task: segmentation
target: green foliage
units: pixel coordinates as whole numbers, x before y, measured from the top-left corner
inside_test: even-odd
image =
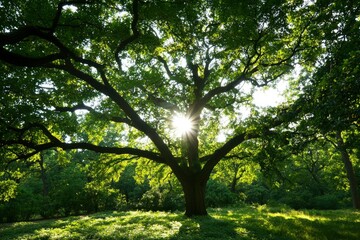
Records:
[[[253,183],[253,184],[246,186],[244,190],[244,193],[246,197],[246,202],[252,203],[263,204],[267,203],[267,202],[269,199],[269,189],[268,189],[260,183]]]
[[[77,164],[72,163],[64,168],[53,169],[53,171],[59,171],[59,174],[55,175],[50,173],[53,190],[50,194],[52,199],[55,200],[55,208],[62,212],[66,216],[72,213],[79,213],[78,211],[82,208],[81,204],[86,199],[80,199],[85,197],[84,189],[86,182],[86,176],[79,168]],[[52,178],[56,176],[56,179]]]
[[[13,180],[4,180],[0,181],[0,201],[4,201],[6,202],[10,200],[10,199],[15,197],[16,189],[17,185],[15,181]]]
[[[6,201],[1,204],[1,214],[2,218],[1,221],[13,221],[28,220],[34,217],[39,215],[42,211],[46,210],[46,206],[44,200],[42,196],[42,188],[41,181],[37,178],[33,176],[28,176],[19,183],[16,190],[16,198]]]
[[[227,186],[217,181],[210,179],[207,184],[206,191],[206,195],[205,199],[207,207],[222,207],[227,206],[233,204],[237,202],[236,194],[231,192]]]
[[[139,208],[146,210],[159,211],[157,210],[168,211],[183,210],[184,203],[183,196],[180,191],[175,191],[167,186],[161,186],[159,187],[154,187],[147,191],[142,195],[142,197],[139,202]]]
[[[137,164],[129,164],[122,173],[118,182],[114,183],[113,187],[118,189],[125,195],[126,201],[126,206],[133,209],[158,210],[168,210],[166,211],[182,210],[184,205],[183,198],[179,184],[175,179],[163,176],[164,172],[160,170],[155,170],[155,175],[151,175],[152,171],[147,171],[148,167]],[[136,179],[140,180],[142,181],[136,181]]]
[[[142,183],[138,184],[135,179],[136,175],[135,168],[136,170],[136,164],[128,164],[122,173],[119,179],[119,181],[113,184],[115,188],[118,188],[121,193],[125,195],[126,201],[129,205],[133,204],[139,201],[144,193],[151,188],[146,180]]]
[[[320,2],[313,4],[325,11],[321,12],[320,17],[330,19],[332,23],[321,30],[323,35],[322,39],[323,43],[326,46],[324,55],[318,60],[318,67],[308,76],[304,82],[304,91],[298,99],[298,103],[302,104],[299,121],[298,122],[297,131],[307,135],[313,135],[317,138],[322,138],[331,143],[340,154],[339,161],[342,161],[347,175],[354,208],[360,208],[360,197],[356,174],[352,165],[356,165],[357,159],[353,157],[352,151],[357,151],[358,147],[357,141],[359,128],[358,119],[360,96],[358,91],[359,85],[360,72],[356,62],[359,62],[359,30],[360,22],[356,20],[359,13],[358,7],[355,7],[351,1],[336,1],[329,6],[325,6]],[[331,198],[325,194],[324,199],[327,203]]]
[[[334,194],[327,194],[325,195],[317,196],[313,199],[314,203],[313,203],[316,209],[338,209],[340,204],[341,198],[342,197]]]

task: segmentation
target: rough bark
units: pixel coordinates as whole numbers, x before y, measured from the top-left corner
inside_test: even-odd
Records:
[[[205,194],[206,184],[208,179],[205,178],[198,174],[197,174],[186,177],[186,179],[184,179],[180,180],[181,184],[183,188],[185,200],[185,206],[186,208],[185,215],[189,217],[207,215],[205,200]]]

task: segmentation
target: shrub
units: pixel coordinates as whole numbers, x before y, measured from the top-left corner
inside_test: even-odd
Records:
[[[287,192],[285,196],[279,199],[279,202],[283,203],[289,206],[294,209],[309,208],[311,208],[311,200],[313,195],[308,191],[306,190],[299,192],[296,191],[292,192]]]
[[[269,195],[270,195],[269,189],[259,183],[254,183],[250,185],[248,185],[244,188],[244,192],[246,196],[246,202],[253,204],[254,203],[261,204],[266,204],[269,199]]]
[[[338,209],[340,206],[340,200],[341,200],[338,195],[332,194],[327,194],[325,195],[317,196],[313,198],[313,204],[314,208],[319,209],[325,210],[334,209]]]
[[[173,190],[166,186],[163,186],[159,187],[154,187],[144,193],[141,199],[139,204],[141,209],[147,210],[151,210],[155,211],[160,210],[169,211],[182,210],[184,205],[184,202],[183,197],[181,193]]]
[[[210,179],[207,184],[206,188],[206,192],[205,201],[207,206],[210,207],[221,207],[236,203],[237,199],[237,198],[236,194],[232,193],[226,185],[212,179]]]

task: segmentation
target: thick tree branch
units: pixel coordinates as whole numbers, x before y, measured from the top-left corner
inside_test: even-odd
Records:
[[[173,111],[180,112],[180,111],[179,107],[174,104],[171,103],[163,99],[159,98],[156,97],[151,94],[149,94],[148,99],[153,102],[156,106],[163,108],[167,110]]]
[[[6,62],[15,66],[23,66],[32,67],[45,66],[50,63],[56,60],[62,59],[64,57],[63,54],[58,53],[56,54],[52,54],[42,57],[27,57],[14,53],[10,52],[3,48],[0,48],[0,60],[2,60]]]
[[[141,118],[133,108],[129,104],[115,89],[110,86],[102,84],[88,74],[83,72],[76,68],[74,66],[70,61],[67,61],[65,65],[54,65],[53,67],[63,70],[78,78],[83,80],[91,86],[96,90],[104,94],[114,101],[113,102],[117,104],[131,121],[132,125],[137,129],[142,132],[149,137],[160,152],[163,158],[166,159],[167,163],[172,169],[174,171],[181,171],[180,167],[177,163],[169,148],[158,134],[155,129],[154,129],[141,119]]]
[[[100,146],[89,143],[83,142],[71,143],[55,142],[51,142],[44,144],[36,144],[29,141],[20,140],[6,141],[1,142],[3,146],[8,145],[13,145],[15,144],[24,146],[31,149],[36,150],[27,154],[19,155],[17,159],[25,159],[30,157],[42,151],[54,148],[60,148],[64,150],[80,149],[84,149],[92,151],[99,153],[108,154],[131,155],[135,156],[149,159],[154,161],[160,163],[166,164],[167,162],[159,154],[150,151],[133,148],[127,147],[110,147]]]
[[[55,111],[62,112],[75,112],[77,110],[86,110],[90,112],[96,111],[94,109],[88,106],[83,103],[80,103],[74,106],[68,107],[61,107],[57,106],[55,107]]]
[[[18,66],[26,66],[30,67],[43,66],[52,62],[56,60],[62,59],[66,56],[65,52],[69,52],[52,34],[50,34],[43,32],[37,28],[29,26],[26,26],[14,31],[9,33],[0,33],[0,59],[8,63]],[[41,57],[33,57],[23,56],[19,54],[12,52],[5,48],[6,45],[14,45],[24,40],[31,36],[36,36],[49,42],[60,48],[60,52],[51,54]]]
[[[188,67],[192,74],[192,76],[193,82],[195,87],[194,92],[195,97],[197,100],[201,98],[202,96],[203,90],[205,86],[205,79],[199,76],[199,65],[194,63],[193,62],[190,56],[186,56],[188,57],[186,58]]]
[[[203,172],[210,173],[217,163],[223,158],[232,150],[247,139],[255,138],[259,135],[255,134],[252,134],[242,133],[235,136],[224,144],[223,146],[217,149],[214,153],[207,157],[202,159],[203,161],[207,160],[202,170]]]
[[[121,65],[122,67],[120,56],[119,57],[120,52],[124,51],[127,46],[128,45],[137,39],[140,35],[140,33],[137,27],[139,20],[139,0],[133,0],[132,7],[132,13],[133,17],[131,25],[132,34],[127,38],[121,41],[120,42],[115,50],[115,59],[118,65],[119,70],[121,70]]]
[[[5,140],[0,139],[0,145],[1,147],[13,145],[21,145],[27,148],[35,150],[29,153],[23,154],[18,155],[18,158],[28,158],[42,151],[53,148],[61,148],[65,150],[76,149],[84,149],[92,151],[99,153],[116,154],[124,155],[125,154],[146,158],[155,161],[159,163],[166,163],[165,159],[158,153],[155,153],[150,151],[138,149],[127,147],[112,147],[100,146],[89,143],[83,142],[69,143],[65,143],[61,141],[52,134],[44,125],[40,124],[30,124],[25,128],[20,129],[18,128],[8,127],[9,131],[14,131],[19,133],[19,139]],[[35,130],[38,129],[48,138],[49,142],[40,144],[27,140],[22,139],[22,135],[28,131]]]
[[[163,65],[169,78],[172,78],[173,76],[173,75],[165,59],[160,56],[157,56],[157,58]]]
[[[55,111],[62,112],[74,112],[77,110],[86,110],[94,114],[102,116],[103,118],[114,122],[121,123],[125,123],[130,126],[132,126],[133,125],[130,119],[129,119],[125,117],[111,116],[98,112],[92,108],[88,106],[87,107],[84,103],[80,103],[80,104],[74,106],[68,107],[55,107]]]
[[[56,10],[55,16],[53,20],[52,24],[50,28],[50,32],[53,33],[54,33],[59,23],[61,17],[62,11],[64,6],[74,5],[81,4],[88,4],[91,2],[87,0],[76,0],[74,1],[60,2],[57,7],[57,12]]]
[[[154,161],[159,163],[163,163],[163,164],[167,163],[163,157],[162,157],[157,153],[156,153],[149,151],[138,149],[126,147],[121,148],[119,147],[105,147],[91,144],[89,143],[80,142],[76,143],[64,143],[59,146],[57,146],[65,150],[76,149],[84,149],[92,151],[99,153],[118,154],[122,155],[125,154],[146,158]]]
[[[209,55],[209,47],[206,52],[206,59],[204,71],[204,75],[203,80],[204,80],[204,84],[206,84],[206,82],[207,82],[211,72],[210,65],[212,61],[212,60]]]
[[[47,67],[52,65],[50,64],[56,60],[64,60],[70,58],[80,63],[96,68],[100,73],[104,82],[108,82],[104,73],[104,66],[93,61],[79,57],[67,47],[56,37],[51,32],[43,31],[36,27],[30,26],[26,26],[14,31],[10,33],[0,33],[0,60],[4,61],[17,66],[40,67]],[[14,45],[20,42],[25,40],[30,36],[34,36],[44,40],[58,47],[59,51],[58,53],[49,54],[42,57],[29,57],[14,53],[10,51],[5,48],[6,45]]]
[[[260,65],[265,67],[274,66],[279,66],[285,64],[291,59],[299,52],[304,49],[301,48],[302,40],[303,36],[305,32],[312,22],[311,20],[314,19],[312,17],[310,21],[307,22],[301,31],[296,41],[296,42],[292,48],[290,53],[288,56],[271,63],[260,63]]]
[[[25,27],[12,33],[0,34],[0,50],[6,54],[0,54],[0,59],[4,61],[18,66],[41,67],[46,67],[63,70],[87,83],[96,90],[111,98],[124,112],[131,121],[132,125],[140,131],[146,134],[150,138],[173,169],[180,169],[173,157],[172,153],[155,130],[145,123],[135,111],[117,91],[109,85],[102,66],[92,61],[78,57],[67,48],[55,37],[51,34],[40,30],[34,27]],[[30,36],[36,36],[45,40],[53,44],[59,48],[60,53],[40,58],[31,58],[18,55],[5,50],[4,45],[9,44],[14,44],[23,40]],[[100,71],[104,84],[101,83],[90,75],[74,67],[71,59],[94,67]],[[138,15],[137,11],[138,5],[138,1],[135,0],[133,4],[134,14],[134,19],[132,26],[134,33],[133,37],[138,35],[139,33],[136,28],[136,24],[138,20]],[[53,64],[54,60],[61,60],[66,64]],[[125,47],[124,42],[119,45]],[[118,118],[113,120],[119,120]],[[8,57],[10,54],[11,58]]]
[[[212,98],[216,96],[229,91],[233,89],[242,82],[247,79],[245,76],[246,75],[241,75],[236,79],[228,84],[224,86],[218,87],[211,90],[195,103],[193,109],[198,112],[200,112],[202,111],[204,107],[206,107],[209,102],[210,102]]]
[[[226,142],[223,146],[219,148],[211,155],[205,156],[201,159],[202,162],[206,162],[202,170],[205,174],[210,174],[212,170],[220,160],[225,158],[231,151],[243,142],[250,139],[258,138],[262,136],[267,136],[273,133],[270,129],[271,129],[284,123],[292,121],[295,117],[300,111],[300,109],[293,108],[289,108],[282,111],[277,117],[266,120],[259,120],[259,122],[265,121],[266,125],[260,125],[255,131],[247,132],[243,132],[238,134]]]

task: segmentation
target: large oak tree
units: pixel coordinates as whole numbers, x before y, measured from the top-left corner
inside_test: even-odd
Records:
[[[274,116],[254,127],[254,120],[248,125],[244,120],[241,106],[250,102],[248,86],[259,87],[265,86],[292,70],[294,59],[299,60],[301,52],[311,45],[308,29],[317,15],[315,11],[306,11],[308,1],[276,1],[248,0],[244,1],[216,0],[212,1],[144,0],[101,1],[85,0],[62,1],[50,0],[20,1],[13,0],[0,2],[0,58],[1,62],[0,137],[2,159],[7,165],[24,158],[29,161],[43,150],[57,148],[66,150],[75,149],[86,149],[121,159],[144,158],[169,167],[182,185],[186,204],[186,216],[207,214],[204,200],[206,184],[213,169],[221,160],[225,160],[243,142],[259,136],[281,122],[279,117]],[[192,126],[179,136],[174,132],[172,121],[173,116],[181,116]],[[106,143],[102,140],[110,128],[117,131],[114,142]],[[217,141],[219,134],[225,135],[225,141]],[[305,58],[311,56],[311,50],[306,50]]]

